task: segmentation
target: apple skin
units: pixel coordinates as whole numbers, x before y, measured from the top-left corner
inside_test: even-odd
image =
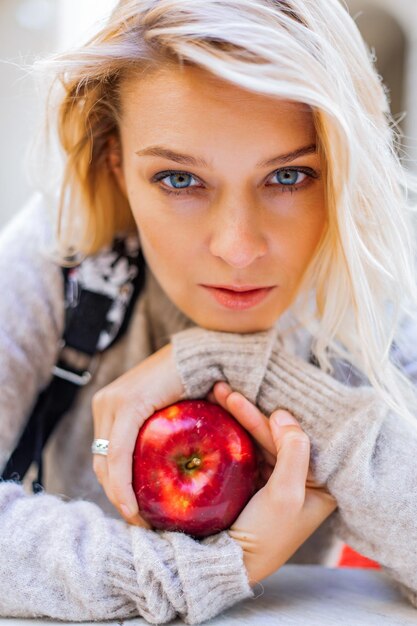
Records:
[[[140,514],[153,528],[162,530],[181,531],[197,538],[202,538],[229,528],[257,489],[258,469],[258,458],[256,446],[251,436],[232,415],[220,406],[205,400],[183,400],[156,412],[144,422],[138,434],[133,455],[133,468],[132,484],[138,503]]]

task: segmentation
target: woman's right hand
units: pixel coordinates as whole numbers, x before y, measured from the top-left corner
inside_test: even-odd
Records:
[[[276,462],[266,483],[251,499],[227,532],[242,547],[244,563],[246,567],[250,584],[255,584],[279,569],[337,507],[337,502],[326,490],[315,487],[311,488],[306,486],[308,476],[310,455],[310,444],[309,439],[296,420],[288,411],[278,410],[272,413],[268,422],[272,441],[276,449]],[[243,403],[227,403],[223,396],[222,404],[234,415],[240,410],[245,410]],[[260,411],[250,403],[250,410]],[[220,398],[215,393],[212,399]]]
[[[183,397],[184,389],[173,358],[172,345],[169,343],[109,384],[98,391],[93,397],[92,408],[94,423],[94,438],[109,439],[108,456],[94,455],[93,462],[93,469],[109,500],[128,523],[149,528],[151,527],[139,514],[138,503],[132,487],[132,459],[136,441],[140,427],[154,412],[178,401]]]

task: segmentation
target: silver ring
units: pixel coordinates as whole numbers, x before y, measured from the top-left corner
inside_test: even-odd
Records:
[[[103,439],[97,438],[99,439],[94,439],[92,444],[91,449],[92,454],[97,454],[105,456],[107,456],[108,452],[108,450],[109,440],[105,439]]]

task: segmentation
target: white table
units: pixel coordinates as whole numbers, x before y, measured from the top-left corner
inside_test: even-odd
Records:
[[[386,575],[379,571],[348,568],[335,569],[317,566],[287,565],[263,582],[256,590],[256,598],[244,601],[207,622],[208,626],[371,626],[417,626],[417,609],[412,606],[400,594]],[[0,619],[0,626],[65,626],[65,622],[57,622],[50,620]],[[146,626],[147,622],[141,618],[136,618],[123,622],[114,622],[115,626],[122,624],[126,626]],[[184,622],[178,619],[169,623],[173,626],[184,626]],[[109,626],[112,622],[83,623],[95,626],[105,625]]]

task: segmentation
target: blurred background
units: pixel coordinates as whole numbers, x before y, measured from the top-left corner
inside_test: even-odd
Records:
[[[41,106],[41,99],[36,89],[33,79],[21,66],[54,52],[64,50],[87,39],[116,4],[116,0],[0,0],[0,228],[18,211],[31,194],[32,186],[29,179],[25,157],[29,143],[39,125]],[[346,0],[350,12],[354,17],[365,39],[377,58],[377,67],[391,93],[391,107],[404,135],[403,147],[407,154],[404,164],[417,172],[417,0]]]

